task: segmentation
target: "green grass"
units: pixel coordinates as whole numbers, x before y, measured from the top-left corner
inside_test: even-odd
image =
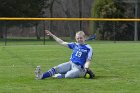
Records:
[[[41,65],[43,71],[45,71],[54,66],[64,62],[68,61],[71,54],[71,50],[66,48],[62,46],[56,45],[56,43],[52,42],[49,43],[49,45],[21,45],[15,46],[17,45],[5,46],[0,46],[0,54],[1,52],[0,59],[0,93],[140,93],[140,76],[139,72],[140,68],[140,43],[138,42],[133,43],[131,42],[120,42],[116,43],[108,42],[101,42],[95,41],[97,42],[87,42],[90,43],[94,50],[94,54],[90,68],[95,71],[96,77],[96,78],[91,80],[91,79],[78,78],[76,79],[60,79],[48,78],[44,80],[35,80],[34,77],[34,70],[37,65]],[[50,44],[55,44],[53,45]]]

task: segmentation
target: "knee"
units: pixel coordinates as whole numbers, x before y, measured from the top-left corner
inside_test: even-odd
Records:
[[[78,78],[79,76],[79,74],[77,73],[73,73],[75,72],[71,73],[73,72],[68,72],[65,74],[65,78]]]
[[[65,78],[75,78],[73,74],[65,74]]]

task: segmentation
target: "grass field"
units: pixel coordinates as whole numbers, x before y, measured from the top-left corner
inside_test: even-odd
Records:
[[[71,50],[66,48],[62,46],[56,45],[55,42],[53,46],[52,43],[48,45],[42,46],[44,45],[15,45],[5,46],[1,45],[0,48],[0,54],[1,52],[0,59],[0,93],[140,93],[140,73],[139,75],[140,67],[140,42],[134,42],[136,43],[128,42],[120,42],[116,43],[108,42],[100,42],[102,43],[96,42],[89,42],[93,48],[94,50],[94,54],[90,68],[94,71],[96,75],[95,79],[86,79],[82,78],[72,79],[62,79],[48,78],[44,80],[35,80],[34,74],[34,70],[37,65],[41,65],[43,71],[45,71],[54,66],[64,62],[68,61],[71,54]]]

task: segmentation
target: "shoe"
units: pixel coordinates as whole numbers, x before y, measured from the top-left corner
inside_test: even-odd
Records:
[[[41,71],[41,67],[40,66],[37,66],[36,70],[35,68],[35,75],[36,79],[35,77],[36,80],[41,80],[43,76],[43,75]]]
[[[58,78],[63,78],[62,74],[56,74],[53,76],[51,77]]]

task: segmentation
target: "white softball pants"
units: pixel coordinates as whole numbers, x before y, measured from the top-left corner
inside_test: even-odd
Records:
[[[63,63],[59,65],[54,67],[56,69],[56,73],[63,74],[64,76],[64,78],[73,78],[84,77],[85,73],[86,73],[83,67],[82,69],[80,65],[77,65],[71,62],[65,62],[67,63]]]

